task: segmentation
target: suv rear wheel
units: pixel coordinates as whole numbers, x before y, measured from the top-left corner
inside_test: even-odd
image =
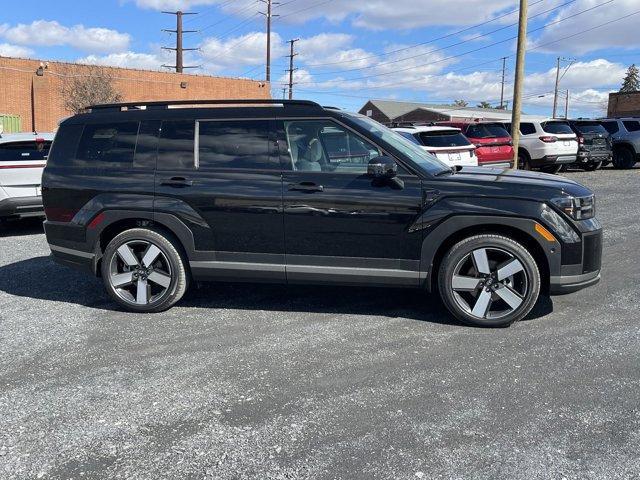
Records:
[[[536,262],[521,244],[507,237],[490,234],[483,234],[471,237],[461,241],[452,247],[445,256],[439,269],[438,284],[440,295],[447,309],[457,318],[464,323],[476,326],[506,326],[525,317],[531,310],[537,301],[540,290],[540,275]]]
[[[143,228],[136,228],[120,233],[107,246],[102,262],[102,277],[107,291],[117,303],[129,310],[139,312],[158,312],[168,309],[181,299],[187,288],[187,275],[182,257],[174,244],[163,234],[154,230]]]
[[[631,148],[625,147],[618,147],[614,149],[613,156],[613,164],[616,169],[628,169],[633,168],[636,162],[636,158],[634,152]]]

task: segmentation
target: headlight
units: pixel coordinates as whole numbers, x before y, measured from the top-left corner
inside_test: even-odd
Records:
[[[579,243],[580,238],[573,228],[557,213],[547,205],[543,203],[541,215],[556,234],[566,243]]]
[[[584,220],[592,218],[595,216],[595,196],[593,195],[583,197],[574,197],[570,196],[552,199],[551,202],[561,210],[575,220]]]

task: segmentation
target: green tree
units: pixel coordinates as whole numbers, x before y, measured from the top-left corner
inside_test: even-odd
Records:
[[[491,104],[489,102],[483,101],[478,104],[477,105],[478,108],[483,108],[488,109],[493,108]]]
[[[638,67],[633,63],[628,69],[621,88],[619,92],[627,93],[632,92],[636,92],[640,91],[640,75]]]
[[[460,107],[467,107],[469,103],[464,100],[460,99],[461,100],[454,100],[453,105],[453,106]]]

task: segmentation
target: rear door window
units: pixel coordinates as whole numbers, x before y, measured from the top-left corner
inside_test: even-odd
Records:
[[[270,125],[269,120],[240,120],[236,121],[199,121],[199,136],[198,163],[200,168],[262,169],[273,170],[280,170],[280,164],[279,157],[270,153],[269,143]]]
[[[113,123],[91,124],[85,125],[77,151],[76,158],[78,163],[96,167],[115,166],[127,168],[133,165],[139,122],[115,122]]]
[[[523,135],[531,135],[536,133],[536,129],[534,124],[532,123],[525,122],[520,124],[520,133]]]
[[[572,134],[574,133],[569,124],[565,122],[546,122],[542,124],[542,126],[544,131],[548,133],[555,134]]]
[[[16,142],[0,143],[0,162],[9,161],[41,161],[46,159],[51,145],[51,141],[20,141]]]
[[[502,138],[509,137],[509,133],[499,124],[479,124],[475,125],[471,125],[467,127],[467,131],[466,133],[467,137],[474,138],[483,139]]]
[[[623,123],[625,127],[628,132],[633,132],[640,131],[640,122],[638,121],[632,120],[634,121],[623,121]]]
[[[420,132],[419,135],[421,140],[425,146],[438,148],[457,147],[468,146],[472,144],[469,141],[461,132],[455,131],[428,131],[424,132]]]
[[[195,124],[195,120],[178,120],[176,121],[163,121],[158,145],[158,153],[157,168],[161,170],[186,169],[195,169],[194,152],[194,144]]]

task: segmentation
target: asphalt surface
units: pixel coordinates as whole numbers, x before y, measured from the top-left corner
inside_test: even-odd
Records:
[[[345,288],[244,285],[210,285],[191,291],[177,307],[163,314],[141,315],[120,312],[95,279],[52,263],[38,222],[19,222],[0,228],[0,479],[56,478],[385,479],[447,478],[466,479],[640,479],[640,208],[640,168],[630,171],[573,172],[566,175],[589,186],[598,194],[598,215],[606,229],[603,280],[598,286],[569,296],[542,299],[528,319],[505,329],[475,329],[452,322],[437,300],[412,291]]]

